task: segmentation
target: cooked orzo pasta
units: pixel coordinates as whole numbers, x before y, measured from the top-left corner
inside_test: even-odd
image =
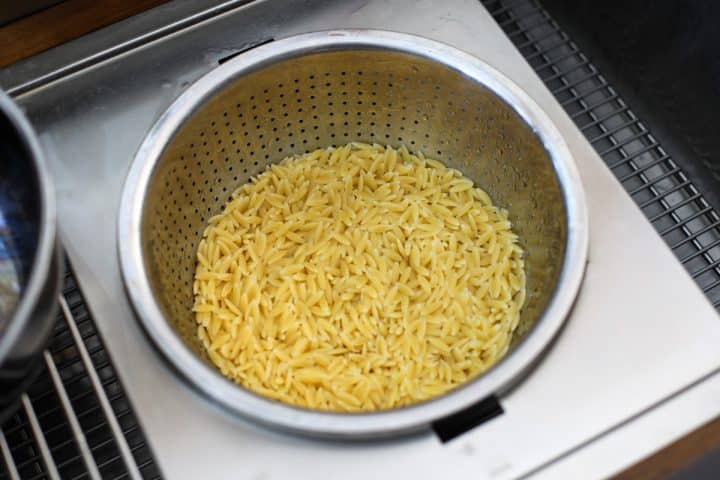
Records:
[[[331,411],[370,411],[406,405],[440,395],[484,372],[506,353],[526,294],[523,256],[505,210],[493,205],[489,196],[463,175],[437,161],[379,145],[353,143],[342,147],[322,149],[283,160],[238,189],[221,214],[211,218],[198,249],[194,289],[198,334],[210,358],[223,374],[252,391],[294,405]]]

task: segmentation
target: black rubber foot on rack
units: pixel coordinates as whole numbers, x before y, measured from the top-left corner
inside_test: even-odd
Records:
[[[433,422],[431,426],[434,431],[442,442],[445,443],[490,420],[504,413],[504,411],[497,398],[493,395],[482,400],[451,416]]]

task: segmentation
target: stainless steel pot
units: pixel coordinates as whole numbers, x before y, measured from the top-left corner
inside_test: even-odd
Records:
[[[119,217],[119,258],[129,296],[149,337],[182,377],[208,397],[232,411],[282,429],[322,436],[364,437],[388,435],[420,429],[492,394],[501,394],[535,363],[564,323],[581,283],[588,249],[588,225],[585,198],[574,163],[561,136],[544,112],[519,88],[484,62],[443,44],[413,36],[388,32],[359,30],[313,33],[280,40],[240,55],[207,74],[177,99],[150,131],[135,158],[124,188]],[[256,395],[222,377],[208,361],[195,332],[192,286],[196,249],[210,216],[219,213],[235,188],[285,156],[348,141],[378,142],[420,151],[458,169],[488,191],[496,203],[507,208],[525,249],[528,284],[527,302],[509,354],[485,374],[442,397],[408,407],[372,413],[338,414],[293,407]]]
[[[34,378],[34,374],[41,365],[41,354],[54,324],[57,301],[60,286],[61,258],[56,240],[56,218],[54,194],[44,162],[44,156],[32,128],[22,113],[4,93],[0,92],[0,421],[11,412],[14,402]]]

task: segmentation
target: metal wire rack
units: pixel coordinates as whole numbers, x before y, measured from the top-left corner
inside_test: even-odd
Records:
[[[534,0],[482,0],[483,4],[561,104],[698,284],[717,310],[720,306],[720,217],[715,209],[709,204],[688,175],[663,148],[661,142],[654,136],[592,63],[546,11]]]
[[[151,452],[100,338],[71,271],[68,269],[64,281],[64,287],[59,299],[59,312],[51,343],[44,353],[44,371],[22,397],[19,410],[0,428],[0,480],[37,479],[160,479],[160,474]]]

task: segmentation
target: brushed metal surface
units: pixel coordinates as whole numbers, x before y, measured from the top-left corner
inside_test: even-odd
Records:
[[[697,388],[681,393],[698,380],[719,370],[720,323],[715,312],[594,151],[481,5],[475,1],[374,0],[338,2],[312,1],[297,9],[288,2],[255,2],[21,96],[20,100],[41,134],[56,181],[62,235],[90,307],[163,471],[170,478],[229,477],[241,475],[251,478],[326,477],[365,478],[378,472],[399,478],[514,478],[535,471],[540,477],[555,460],[604,439],[612,446],[612,456],[595,455],[583,467],[584,478],[605,476],[609,460],[621,464],[625,450],[639,456],[658,446],[657,434],[681,432],[682,410],[668,410],[678,416],[653,415],[671,395],[696,395]],[[583,287],[571,317],[551,350],[529,377],[501,399],[505,414],[444,445],[429,433],[396,441],[360,445],[310,441],[259,429],[217,409],[180,382],[149,345],[134,320],[123,290],[116,253],[116,216],[123,180],[134,154],[153,122],[188,85],[241,45],[315,30],[349,27],[380,28],[418,34],[442,41],[480,57],[517,83],[543,108],[560,130],[576,161],[588,196],[591,224],[590,259]],[[709,388],[693,404],[707,417],[718,414],[717,389]],[[614,429],[626,430],[650,417],[652,426],[633,436],[620,435],[614,444]],[[696,422],[697,410],[684,419]]]
[[[18,61],[0,70],[0,85],[9,95],[18,95],[78,72],[104,61],[142,46],[157,39],[189,27],[242,5],[257,0],[185,0],[168,2],[108,26],[52,48],[50,51]]]

